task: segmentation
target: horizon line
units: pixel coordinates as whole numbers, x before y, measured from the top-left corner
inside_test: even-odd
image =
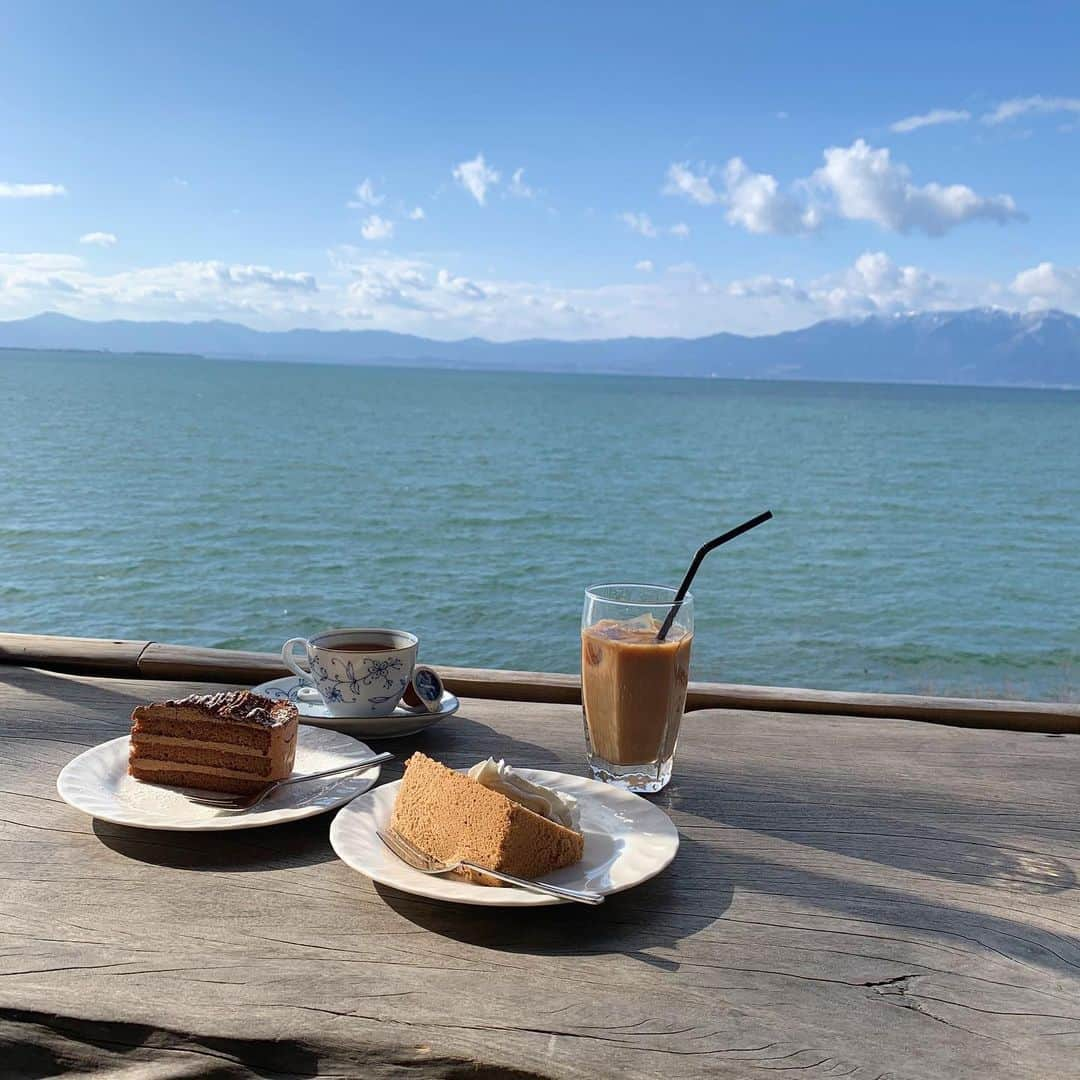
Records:
[[[799,332],[827,324],[853,325],[871,320],[908,319],[934,315],[951,316],[973,313],[990,313],[1022,318],[1056,315],[1071,319],[1080,319],[1080,315],[1075,315],[1060,308],[1044,308],[1033,311],[1019,311],[995,305],[978,305],[969,307],[915,310],[887,313],[877,312],[853,316],[841,316],[816,320],[798,328],[754,334],[723,330],[697,336],[657,335],[629,335],[621,337],[576,338],[532,337],[497,340],[474,334],[463,337],[443,339],[412,332],[373,327],[350,327],[328,328],[312,326],[294,326],[283,329],[264,329],[241,322],[220,318],[190,319],[121,317],[102,319],[85,318],[49,308],[32,315],[0,320],[0,327],[29,322],[51,316],[93,326],[125,323],[137,326],[159,324],[188,327],[221,325],[240,328],[255,334],[286,334],[299,332],[325,334],[385,334],[449,345],[478,341],[497,346],[546,342],[570,346],[625,341],[655,341],[694,342],[722,336],[736,337],[751,340]]]
[[[364,370],[429,372],[434,371],[476,375],[538,375],[561,378],[581,378],[666,379],[715,383],[766,383],[774,385],[865,386],[917,387],[951,390],[978,390],[1080,393],[1080,384],[994,383],[963,383],[925,380],[867,379],[847,379],[765,375],[728,376],[716,374],[683,374],[663,372],[628,372],[608,370],[555,370],[515,367],[473,367],[448,363],[434,365],[408,360],[397,362],[351,362],[322,358],[307,360],[289,356],[251,355],[246,356],[146,350],[132,352],[101,349],[0,345],[0,355],[12,352],[47,353],[67,353],[97,357],[203,360],[209,363],[254,364],[276,364],[309,367],[328,367]]]

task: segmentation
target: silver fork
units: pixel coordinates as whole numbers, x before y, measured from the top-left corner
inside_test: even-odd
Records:
[[[384,830],[376,829],[377,834],[386,847],[409,866],[425,874],[439,875],[459,869],[465,869],[481,873],[522,888],[547,895],[590,905],[602,904],[605,898],[602,894],[587,890],[576,890],[550,884],[541,881],[521,878],[465,860],[450,862],[439,861],[426,854],[397,832],[391,829]]]
[[[245,795],[235,795],[202,793],[198,795],[184,792],[190,802],[230,812],[238,812],[248,810],[259,804],[282,787],[327,777],[343,775],[353,772],[365,771],[369,768],[394,759],[394,754],[385,752],[361,761],[355,761],[346,765],[310,774],[294,775],[282,780],[273,782],[253,794]]]

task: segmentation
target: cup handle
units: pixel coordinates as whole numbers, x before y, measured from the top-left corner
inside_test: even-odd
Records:
[[[282,647],[281,658],[284,665],[303,680],[314,682],[314,678],[311,674],[300,667],[295,658],[294,649],[295,645],[303,645],[306,651],[309,643],[304,637],[295,637],[288,640]]]

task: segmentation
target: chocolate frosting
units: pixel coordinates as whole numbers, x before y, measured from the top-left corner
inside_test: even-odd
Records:
[[[193,695],[164,702],[168,706],[198,708],[217,718],[270,727],[285,723],[294,718],[297,712],[296,707],[287,701],[276,700],[245,690],[235,691],[223,691],[215,694]]]

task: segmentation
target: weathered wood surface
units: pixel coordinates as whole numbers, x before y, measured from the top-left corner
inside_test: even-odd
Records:
[[[102,639],[9,633],[0,633],[0,663],[35,666],[47,669],[120,677],[140,675],[139,659],[149,642],[132,640]]]
[[[658,878],[593,910],[576,907],[507,912],[433,904],[375,886],[337,861],[327,843],[329,816],[271,829],[210,836],[142,831],[94,822],[58,801],[55,774],[80,749],[123,732],[133,703],[196,686],[89,678],[0,666],[0,1075],[45,1076],[67,1069],[110,1076],[748,1077],[774,1071],[808,1077],[911,1078],[1080,1076],[1080,905],[1077,900],[1080,831],[1075,812],[1080,753],[1075,737],[964,730],[899,721],[702,710],[687,717],[674,784],[657,800],[679,826],[683,844],[674,866]],[[522,765],[582,771],[580,710],[563,705],[467,700],[460,715],[412,739],[382,745],[422,749],[458,766],[492,753]]]
[[[716,708],[778,711],[816,715],[901,718],[959,726],[1052,733],[1080,733],[1080,704],[951,698],[699,682],[691,682],[687,699],[688,711]],[[121,641],[0,633],[0,663],[23,665],[71,673],[210,682],[254,683],[289,674],[277,654],[207,648],[151,642]],[[445,682],[457,695],[496,700],[580,704],[580,679],[577,675],[438,666]]]

